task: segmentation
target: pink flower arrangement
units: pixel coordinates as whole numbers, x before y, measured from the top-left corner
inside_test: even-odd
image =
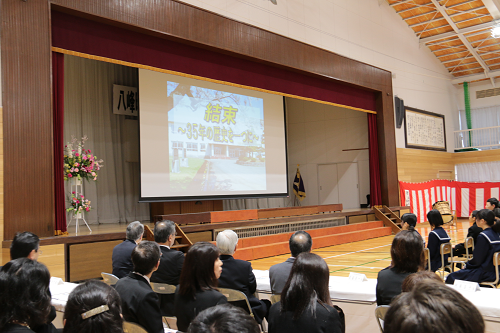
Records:
[[[70,203],[70,207],[66,209],[68,212],[73,211],[74,213],[75,214],[84,210],[88,213],[91,209],[91,202],[87,199],[85,199],[83,195],[72,192]]]
[[[87,136],[84,136],[80,142],[76,138],[72,137],[72,141],[65,146],[64,165],[64,179],[67,180],[74,177],[78,179],[97,180],[97,173],[103,165],[103,160],[97,160],[97,157],[91,153],[91,150],[86,150],[84,147],[84,143],[88,140]]]

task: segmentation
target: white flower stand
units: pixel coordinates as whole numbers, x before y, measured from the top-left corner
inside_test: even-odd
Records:
[[[72,216],[70,220],[67,225],[67,229],[68,228],[72,221],[75,220],[76,228],[76,235],[78,235],[79,220],[83,220],[83,221],[91,233],[92,233],[92,231],[84,217],[85,212],[83,211],[77,211],[73,210],[72,212]],[[71,188],[70,193],[75,192],[75,195],[79,195],[77,194],[83,195],[83,181],[76,178],[72,178],[71,181]]]

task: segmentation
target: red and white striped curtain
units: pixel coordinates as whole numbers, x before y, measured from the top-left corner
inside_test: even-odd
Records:
[[[431,181],[420,183],[409,183],[400,181],[400,194],[402,206],[410,206],[413,213],[417,215],[419,223],[425,222],[427,212],[432,209],[432,205],[437,201],[448,201],[450,205],[450,209],[456,211],[457,217],[468,217],[473,210],[484,209],[487,199],[492,197],[499,198],[500,182],[489,182],[479,183],[459,182],[447,180],[431,180]]]

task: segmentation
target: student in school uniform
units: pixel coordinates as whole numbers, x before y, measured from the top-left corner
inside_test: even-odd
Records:
[[[451,239],[447,233],[442,227],[444,223],[441,214],[438,210],[434,209],[427,212],[427,218],[430,224],[432,230],[429,234],[428,239],[428,243],[427,247],[429,250],[430,259],[431,263],[431,271],[436,272],[442,265],[442,261],[440,252],[440,248],[441,244],[445,243],[449,243]],[[444,255],[445,262],[445,266],[448,262],[449,255]]]
[[[494,253],[500,251],[500,237],[498,233],[500,232],[500,222],[496,222],[494,213],[490,210],[484,209],[477,214],[476,224],[484,230],[480,233],[477,239],[473,254],[473,258],[466,263],[466,267],[459,271],[452,273],[447,277],[446,282],[448,284],[453,284],[456,279],[475,282],[494,281],[496,278],[495,269],[493,265],[493,257]]]

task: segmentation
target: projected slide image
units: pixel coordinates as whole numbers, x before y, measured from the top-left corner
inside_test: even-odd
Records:
[[[170,192],[208,192],[212,193],[232,191],[266,190],[266,166],[263,99],[254,97],[168,81],[167,85],[168,135],[168,152],[169,158]]]

